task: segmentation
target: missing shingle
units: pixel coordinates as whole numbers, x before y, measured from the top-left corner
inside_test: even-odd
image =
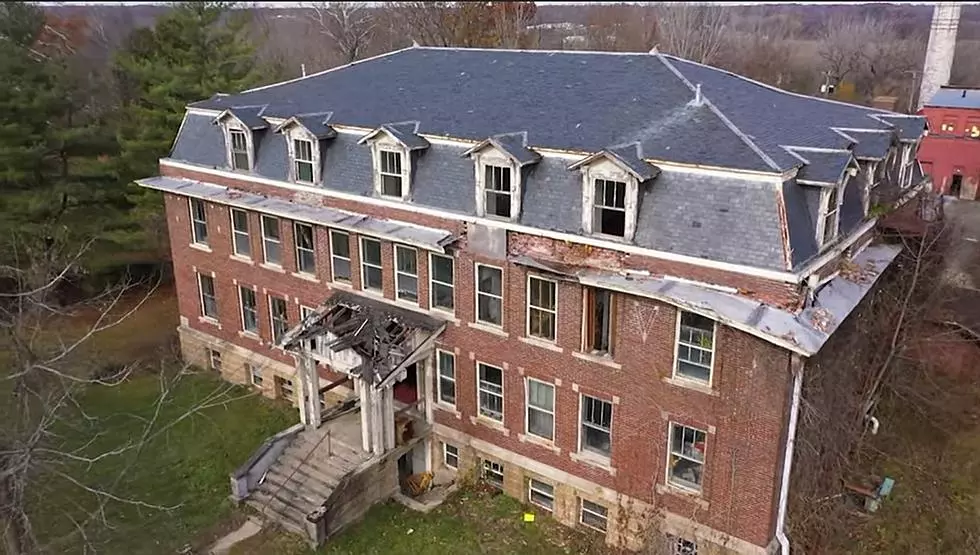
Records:
[[[701,228],[702,226],[701,222],[697,221],[692,221],[692,227],[697,228]]]
[[[729,212],[729,208],[725,207],[722,207],[718,209],[720,212],[727,213]]]

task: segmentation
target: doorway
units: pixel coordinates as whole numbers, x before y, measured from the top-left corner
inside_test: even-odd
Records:
[[[393,385],[393,395],[394,399],[407,405],[414,405],[418,399],[418,376],[417,363],[413,363],[406,368],[406,377],[402,380]]]
[[[954,197],[959,197],[961,193],[963,176],[961,175],[953,175],[952,177],[949,194]]]

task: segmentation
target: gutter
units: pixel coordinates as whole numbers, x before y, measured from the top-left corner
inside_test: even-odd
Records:
[[[795,440],[798,424],[798,419],[802,389],[803,369],[803,362],[799,355],[791,354],[791,365],[793,372],[793,393],[790,412],[788,432],[784,456],[776,526],[776,539],[780,546],[780,555],[790,555],[790,544],[785,532],[785,527],[787,514],[790,477],[795,445]]]

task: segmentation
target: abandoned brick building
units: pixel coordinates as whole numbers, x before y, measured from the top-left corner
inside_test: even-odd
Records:
[[[179,301],[181,346],[185,359],[298,404],[304,425],[273,438],[237,475],[239,497],[259,496],[270,514],[322,541],[347,517],[328,515],[362,470],[399,456],[397,471],[472,472],[567,525],[592,529],[611,544],[635,548],[655,531],[678,553],[761,553],[788,549],[784,525],[802,372],[895,257],[898,249],[875,239],[879,208],[913,197],[925,183],[915,157],[924,119],[789,93],[727,72],[654,52],[641,54],[429,48],[416,46],[309,76],[232,95],[220,94],[189,106],[170,156],[160,161],[160,175],[139,182],[164,193]],[[314,450],[338,409],[357,426],[317,461],[348,454],[344,479],[334,479],[290,457],[289,440]],[[416,443],[405,445],[396,419],[408,411],[416,420]],[[386,469],[368,497],[381,499],[398,487]]]

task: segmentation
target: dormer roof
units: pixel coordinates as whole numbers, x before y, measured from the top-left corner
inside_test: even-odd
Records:
[[[641,182],[652,179],[660,173],[660,169],[642,159],[639,142],[630,144],[611,146],[590,155],[569,166],[568,170],[574,170],[593,163],[597,160],[604,158],[609,160]]]
[[[229,108],[222,111],[219,115],[214,118],[213,123],[220,123],[228,118],[233,118],[247,128],[254,131],[268,128],[269,124],[261,117],[268,105],[261,105],[257,106],[242,106]]]
[[[874,130],[841,128],[837,128],[838,131],[853,140],[852,145],[853,154],[857,159],[880,160],[887,156],[889,150],[897,138],[897,134],[895,130]]]
[[[336,136],[336,132],[328,123],[332,116],[332,112],[324,112],[315,114],[301,114],[293,116],[287,119],[275,128],[275,133],[280,133],[288,129],[293,126],[299,126],[303,128],[317,139],[328,139]]]
[[[418,134],[419,121],[412,121],[408,122],[390,123],[383,124],[358,140],[358,144],[363,144],[373,139],[382,133],[386,134],[404,147],[409,150],[419,150],[428,148],[429,142]]]
[[[491,136],[464,152],[461,156],[465,157],[481,151],[491,146],[502,152],[510,158],[520,167],[538,162],[541,158],[539,154],[533,150],[527,147],[527,132],[512,133],[500,134]]]
[[[856,161],[851,150],[810,149],[789,147],[788,150],[803,160],[804,164],[797,174],[797,182],[810,185],[829,186],[835,186],[840,182],[844,174],[849,168],[856,167]]]
[[[926,118],[918,115],[909,115],[893,113],[882,113],[874,116],[875,118],[896,129],[900,141],[905,142],[915,142],[921,137],[926,127]]]

